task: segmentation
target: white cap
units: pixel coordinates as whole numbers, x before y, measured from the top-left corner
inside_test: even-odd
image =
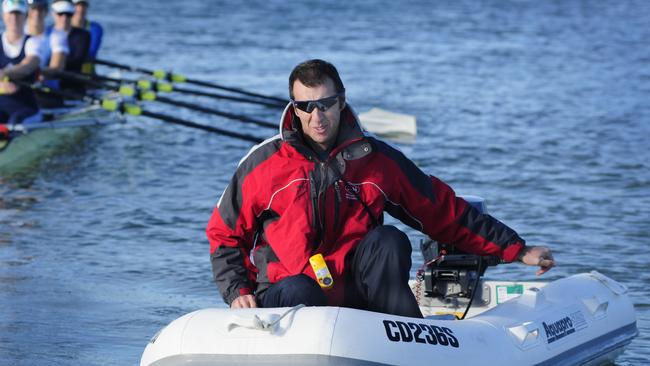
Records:
[[[84,3],[88,4],[91,2],[88,0],[72,0],[73,4],[76,5],[80,3]]]
[[[14,12],[17,11],[23,13],[27,13],[27,6],[24,0],[3,0],[2,4],[2,8],[4,13]]]
[[[71,1],[67,0],[56,0],[52,3],[51,7],[53,12],[58,13],[71,13],[71,14],[75,12],[75,10],[74,6]]]

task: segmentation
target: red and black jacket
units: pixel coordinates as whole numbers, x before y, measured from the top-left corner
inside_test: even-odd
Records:
[[[517,233],[489,215],[481,214],[440,180],[423,172],[399,151],[376,138],[365,136],[352,109],[347,105],[342,112],[337,141],[327,160],[322,162],[303,139],[298,118],[289,104],[285,110],[281,122],[281,134],[255,147],[242,160],[213,213],[207,227],[214,277],[224,299],[229,304],[239,296],[262,291],[285,277],[303,273],[315,279],[308,260],[313,254],[322,253],[334,280],[334,287],[325,291],[330,305],[336,306],[344,304],[344,291],[347,274],[346,258],[375,224],[381,221],[385,212],[436,240],[456,245],[465,252],[496,255],[508,262],[513,261],[525,244]]]

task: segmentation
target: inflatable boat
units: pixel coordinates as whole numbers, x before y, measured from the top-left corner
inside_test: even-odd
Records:
[[[174,321],[153,337],[147,346],[141,360],[141,366],[204,365],[282,365],[286,364],[313,365],[446,365],[485,362],[502,365],[600,365],[614,360],[637,334],[636,319],[633,306],[624,286],[597,272],[573,275],[547,284],[486,281],[482,283],[482,299],[465,320],[453,320],[459,304],[448,306],[421,305],[425,319],[409,318],[340,307],[311,307],[252,309],[205,309],[193,312]]]
[[[597,272],[578,274],[551,282],[521,282],[483,281],[481,277],[488,265],[497,265],[499,260],[456,252],[452,247],[429,240],[420,244],[426,264],[410,284],[425,318],[411,318],[342,307],[311,307],[239,309],[203,309],[185,315],[166,326],[150,340],[141,358],[141,366],[206,365],[425,365],[484,364],[506,365],[600,365],[613,361],[638,333],[634,308],[625,286]],[[482,198],[464,198],[485,212]]]

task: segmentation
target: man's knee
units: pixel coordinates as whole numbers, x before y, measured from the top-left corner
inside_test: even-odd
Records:
[[[280,281],[267,290],[263,297],[263,307],[283,307],[294,306],[299,304],[303,304],[309,306],[323,306],[327,305],[327,300],[323,291],[313,279],[303,274],[285,278]]]
[[[410,240],[406,234],[394,226],[388,225],[375,227],[371,232],[368,233],[366,244],[372,247],[373,252],[381,251],[384,252],[390,252],[398,254],[410,256],[411,250]]]

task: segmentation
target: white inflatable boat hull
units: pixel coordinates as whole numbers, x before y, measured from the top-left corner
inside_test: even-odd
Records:
[[[638,333],[634,309],[624,286],[596,272],[573,276],[552,282],[541,288],[528,289],[521,295],[465,320],[418,319],[337,307],[319,307],[255,309],[204,309],[186,315],[174,321],[155,336],[146,347],[141,362],[141,366],[204,365],[273,365],[277,364],[324,365],[457,365],[478,363],[503,365],[596,365],[613,360]]]

